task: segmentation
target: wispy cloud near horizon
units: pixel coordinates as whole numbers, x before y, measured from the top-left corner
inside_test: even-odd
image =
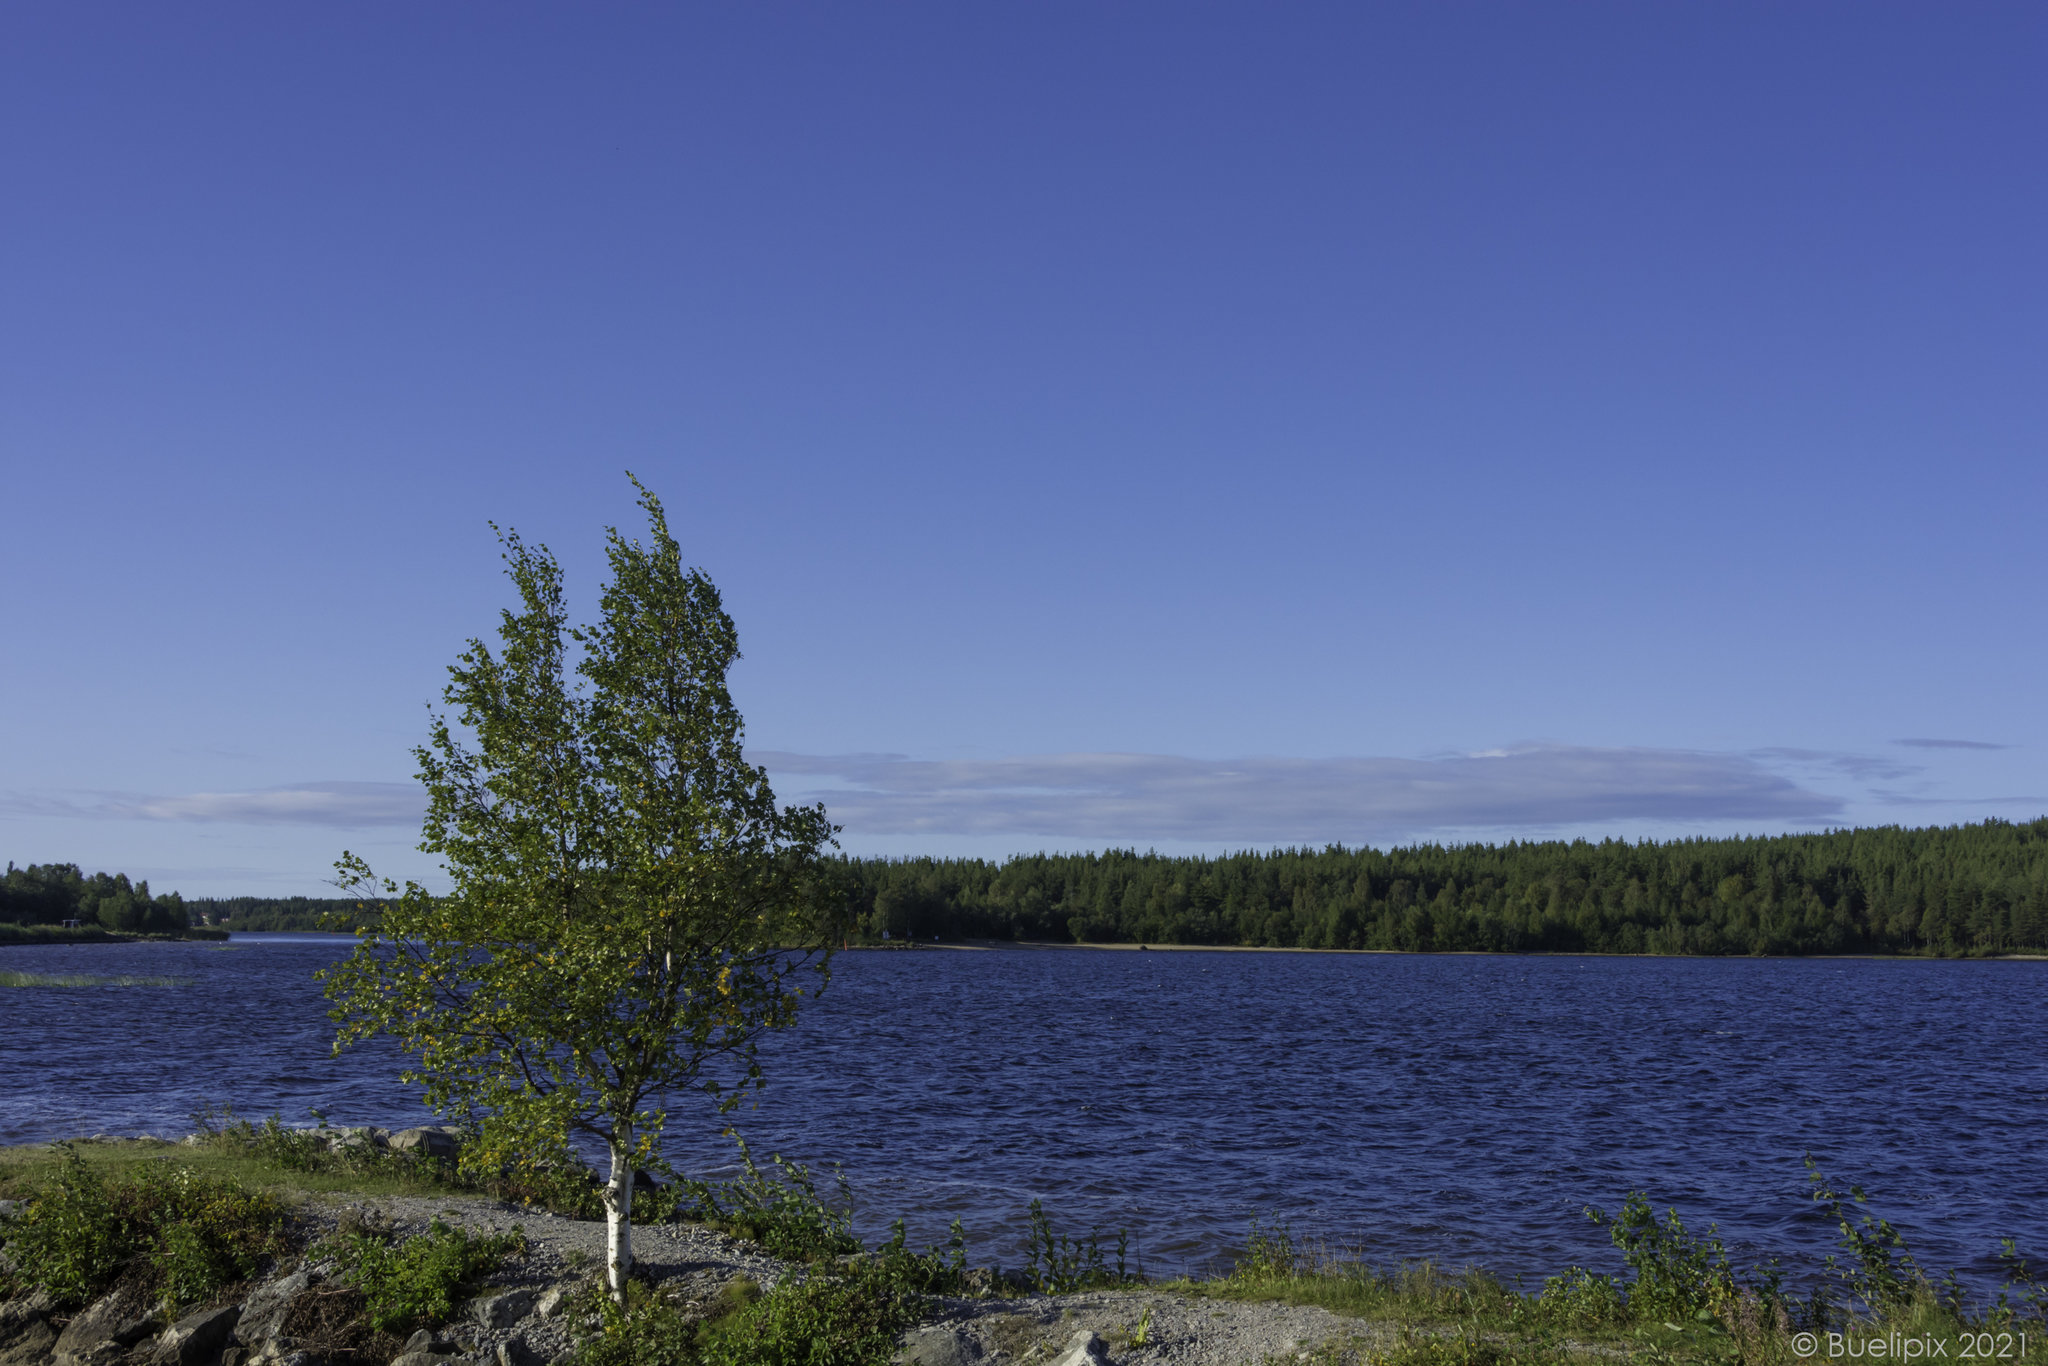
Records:
[[[821,801],[852,835],[1031,835],[1118,841],[1171,840],[1315,843],[1466,830],[1547,829],[1592,823],[1757,821],[1809,825],[1842,816],[1842,799],[1803,788],[1749,756],[1668,749],[1530,745],[1436,759],[1362,758],[1205,760],[1161,755],[1085,753],[981,760],[916,760],[898,755],[821,756],[774,752],[749,755],[786,782]]]
[[[2007,744],[1958,739],[1924,738],[1902,738],[1892,741],[1895,745],[1924,749],[1984,750],[2008,750],[2017,746]]]
[[[243,792],[206,792],[164,796],[129,793],[96,793],[82,798],[12,796],[0,802],[0,810],[10,814],[87,819],[165,821],[268,825],[302,825],[346,829],[420,824],[425,808],[424,793],[417,783],[321,781]]]

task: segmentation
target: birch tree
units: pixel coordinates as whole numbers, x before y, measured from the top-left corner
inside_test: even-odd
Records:
[[[454,665],[427,743],[414,751],[428,800],[421,850],[441,856],[451,888],[444,896],[380,881],[352,854],[337,865],[344,886],[394,898],[347,959],[323,975],[338,1027],[336,1051],[381,1032],[411,1055],[404,1075],[439,1113],[478,1120],[485,1160],[508,1160],[593,1139],[610,1157],[601,1195],[608,1226],[606,1275],[613,1296],[621,1298],[633,1261],[630,1233],[635,1174],[656,1157],[671,1106],[691,1095],[723,1111],[763,1080],[756,1047],[765,1032],[794,1024],[802,997],[826,984],[831,941],[821,857],[834,832],[822,807],[778,807],[765,772],[742,757],[742,722],[725,676],[738,653],[735,630],[709,577],[684,565],[658,500],[635,480],[652,532],[647,546],[608,532],[609,581],[596,625],[570,627],[558,562],[511,531],[499,533],[519,607],[502,612],[497,649],[475,639]]]

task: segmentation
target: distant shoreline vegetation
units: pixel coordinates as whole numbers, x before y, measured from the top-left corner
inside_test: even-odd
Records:
[[[2048,952],[2048,818],[1921,829],[1883,827],[1753,838],[1406,846],[1393,849],[1292,849],[1209,858],[1122,851],[984,859],[840,859],[848,943],[959,939],[1419,952],[1594,953],[1717,956],[1863,954],[1956,957]],[[58,921],[84,920],[80,938],[125,939],[174,910],[182,924],[155,932],[216,937],[222,928],[241,931],[350,930],[374,922],[379,905],[343,898],[157,898],[118,875],[81,876],[74,865],[10,866],[0,885],[0,945],[56,936]]]
[[[20,869],[11,860],[0,878],[0,945],[96,942],[128,942],[152,938],[225,938],[225,933],[204,929],[177,892],[153,895],[146,880],[132,883],[125,874],[97,873],[87,876],[74,864],[31,865]]]

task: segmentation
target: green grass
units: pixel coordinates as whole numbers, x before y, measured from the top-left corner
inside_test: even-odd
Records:
[[[185,977],[156,975],[47,974],[0,970],[0,988],[174,987],[189,985],[193,979]]]
[[[121,1140],[96,1142],[82,1140],[65,1146],[88,1167],[113,1179],[150,1166],[169,1163],[275,1195],[289,1202],[308,1196],[329,1193],[372,1195],[427,1195],[459,1193],[462,1189],[424,1164],[412,1170],[396,1166],[382,1173],[292,1169],[275,1158],[248,1149],[213,1144],[183,1145],[160,1140]],[[53,1180],[63,1164],[64,1151],[48,1145],[0,1148],[0,1198],[21,1199],[38,1186]]]

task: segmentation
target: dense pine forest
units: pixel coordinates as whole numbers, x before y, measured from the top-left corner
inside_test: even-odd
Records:
[[[1872,828],[1807,835],[1630,843],[1616,840],[1362,849],[1295,849],[1204,858],[1122,852],[1020,856],[1001,863],[975,859],[842,859],[836,865],[850,941],[972,939],[1444,951],[1779,955],[1861,953],[1958,956],[2048,951],[2048,818],[1929,829]],[[344,928],[375,912],[351,900],[298,898],[177,899],[102,873],[86,878],[69,864],[17,869],[11,865],[0,885],[0,923],[79,919],[125,929],[177,919],[243,930]]]

